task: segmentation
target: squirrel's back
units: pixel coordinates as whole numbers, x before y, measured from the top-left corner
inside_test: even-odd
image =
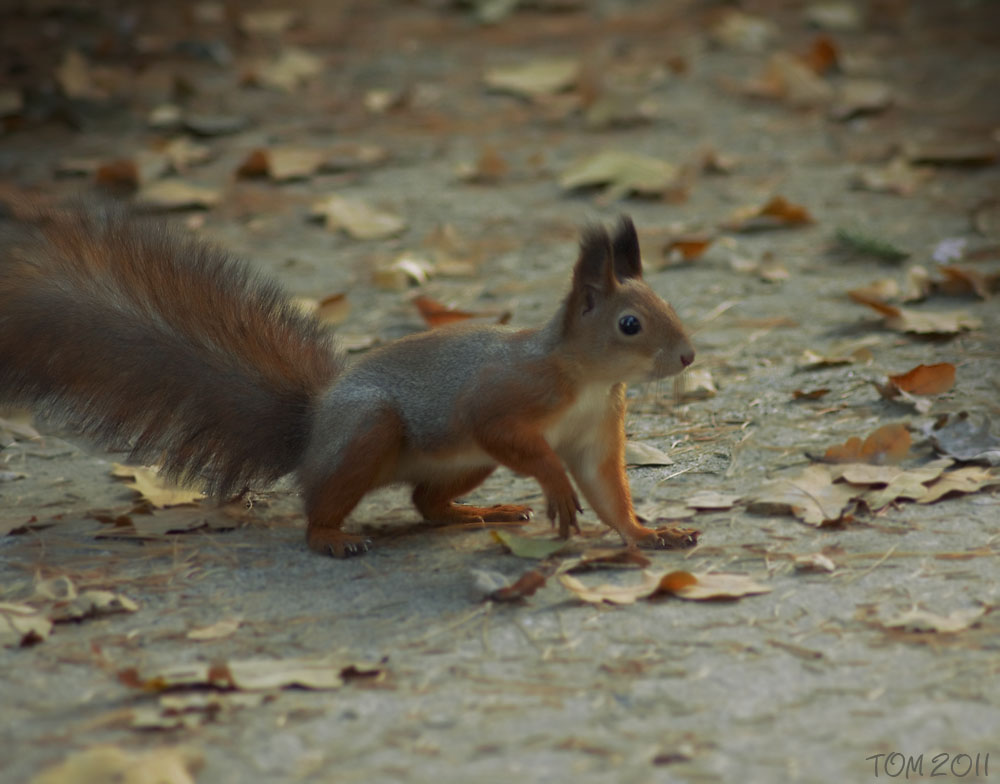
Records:
[[[59,209],[33,211],[19,220],[0,223],[0,401],[41,407],[108,445],[131,444],[133,459],[162,461],[167,473],[176,478],[204,478],[212,492],[225,495],[252,481],[270,481],[296,468],[310,433],[315,403],[343,364],[320,322],[301,314],[277,286],[225,252],[113,206],[93,210]]]

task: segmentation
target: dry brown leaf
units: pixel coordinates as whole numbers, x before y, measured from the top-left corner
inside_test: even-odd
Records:
[[[876,512],[900,500],[916,501],[923,497],[928,491],[927,485],[939,478],[952,463],[951,459],[939,459],[914,468],[906,469],[896,466],[876,466],[868,464],[851,464],[840,466],[835,473],[841,479],[853,485],[867,488],[858,495],[858,499],[866,504],[869,509]],[[884,487],[873,487],[877,485],[884,485]]]
[[[793,400],[817,400],[822,398],[830,392],[830,388],[820,388],[807,391],[799,389],[793,390]]]
[[[958,295],[973,294],[984,300],[990,299],[993,293],[1000,290],[1000,273],[987,274],[979,270],[949,265],[945,265],[938,268],[944,276],[944,280],[935,283],[935,289],[949,295]]]
[[[687,498],[685,505],[691,508],[702,510],[724,510],[729,509],[738,504],[741,499],[740,495],[722,493],[710,490],[703,490],[695,493]]]
[[[822,458],[826,463],[868,463],[878,465],[899,463],[909,452],[912,439],[905,425],[899,424],[890,424],[879,428],[867,436],[863,441],[857,437],[852,437],[844,443],[827,448]]]
[[[0,647],[24,647],[32,645],[47,639],[54,623],[39,608],[24,604],[0,602]]]
[[[290,9],[259,9],[242,13],[239,22],[240,29],[246,36],[277,36],[292,28],[298,20],[298,12]]]
[[[293,92],[320,74],[324,67],[323,59],[303,49],[296,47],[288,47],[272,58],[259,61],[253,64],[244,78],[250,83],[289,92]]]
[[[482,314],[461,310],[441,303],[426,296],[418,296],[413,299],[414,304],[427,324],[431,327],[437,327],[447,324],[478,317]]]
[[[667,453],[648,443],[628,440],[625,447],[625,461],[628,466],[663,466],[672,465],[673,461]]]
[[[228,531],[237,527],[239,519],[230,513],[227,507],[205,509],[179,506],[150,513],[150,506],[145,504],[125,514],[91,513],[91,517],[109,525],[94,535],[99,539],[112,539],[161,540],[169,536],[188,534],[201,531]]]
[[[203,759],[201,752],[185,747],[167,747],[135,752],[108,745],[102,745],[74,753],[62,762],[48,767],[32,779],[30,784],[106,784],[113,782],[120,784],[195,784],[194,774],[202,767]]]
[[[714,238],[707,235],[688,235],[672,238],[664,248],[664,254],[667,261],[673,263],[679,261],[690,261],[701,257],[712,243]]]
[[[511,583],[504,576],[497,573],[489,573],[478,570],[473,570],[477,577],[477,584],[487,592],[486,599],[501,602],[513,602],[520,601],[533,595],[547,583],[548,575],[541,569],[531,569],[522,574],[517,580]]]
[[[817,526],[839,523],[850,507],[856,491],[845,484],[834,484],[830,468],[824,465],[811,465],[797,474],[764,482],[759,493],[749,502],[748,511],[761,514],[792,514],[807,524]]]
[[[874,358],[870,347],[879,343],[881,339],[876,336],[869,336],[860,340],[854,340],[834,345],[827,353],[823,353],[807,349],[800,355],[797,364],[800,369],[812,369],[851,364],[858,362],[865,363],[871,362]]]
[[[202,490],[178,485],[162,478],[155,467],[131,466],[113,462],[111,475],[120,478],[130,478],[134,480],[126,485],[137,491],[155,507],[162,508],[199,503],[205,496]]]
[[[189,639],[197,641],[211,641],[228,637],[235,633],[238,629],[242,622],[241,619],[225,619],[217,622],[208,626],[191,629],[186,636]]]
[[[718,392],[709,369],[705,367],[689,368],[674,380],[674,396],[679,400],[704,400],[715,396]]]
[[[711,39],[717,44],[726,48],[746,52],[762,52],[778,37],[779,29],[775,22],[763,16],[757,16],[734,9],[727,9],[713,25],[710,30]]]
[[[848,79],[839,85],[836,97],[829,113],[830,117],[836,120],[844,121],[862,115],[878,113],[886,109],[892,104],[893,98],[892,89],[887,83],[872,79]]]
[[[934,171],[929,167],[912,166],[902,157],[896,157],[883,167],[862,169],[856,173],[852,179],[852,186],[857,189],[906,196],[913,194],[921,185],[934,176]]]
[[[772,588],[756,582],[747,575],[722,573],[694,573],[679,571],[664,575],[659,582],[658,593],[665,593],[689,600],[709,600],[734,599],[746,596],[771,592]]]
[[[575,59],[541,59],[512,65],[492,68],[484,74],[484,82],[491,89],[530,98],[556,94],[572,87],[578,80],[580,73],[580,62]]]
[[[288,658],[284,659],[256,659],[221,661],[213,663],[194,661],[185,664],[171,665],[141,673],[134,668],[119,671],[118,680],[127,686],[155,692],[179,688],[200,688],[235,689],[247,691],[261,691],[294,687],[318,690],[336,689],[343,685],[345,678],[357,675],[373,677],[382,673],[378,665],[350,664],[328,658]]]
[[[932,632],[950,634],[960,632],[977,625],[986,613],[986,608],[981,607],[954,611],[945,616],[917,608],[913,608],[883,622],[884,628],[921,633]]]
[[[919,365],[907,372],[902,374],[888,376],[888,381],[898,389],[916,395],[935,395],[945,393],[954,386],[956,370],[954,365],[950,363],[939,363],[932,365]]]
[[[562,574],[558,576],[558,581],[580,599],[585,602],[593,604],[607,603],[617,605],[628,605],[633,604],[640,599],[650,597],[660,589],[660,583],[663,576],[649,571],[643,571],[640,584],[624,585],[604,584],[591,588],[578,579],[568,574]]]
[[[382,239],[398,235],[406,229],[406,221],[397,215],[377,209],[362,201],[343,197],[336,195],[331,195],[313,205],[312,214],[325,220],[326,228],[331,231],[343,231],[353,238],[361,240]]]
[[[809,64],[799,57],[790,53],[778,51],[771,55],[760,77],[744,86],[744,91],[749,95],[783,101],[793,107],[806,109],[825,106],[830,103],[834,95],[833,87],[813,70]]]
[[[800,555],[795,556],[794,563],[796,571],[813,572],[825,572],[830,573],[836,571],[836,565],[828,556],[820,552]]]
[[[864,286],[850,290],[849,294],[867,300],[872,300],[884,302],[895,298],[899,296],[900,290],[898,283],[892,278],[880,278]]]
[[[792,203],[781,196],[775,196],[762,206],[746,208],[737,211],[722,227],[728,230],[742,232],[749,232],[796,227],[813,223],[814,219],[804,207]]]
[[[609,199],[616,199],[632,194],[643,196],[661,196],[676,183],[680,171],[673,164],[658,158],[611,149],[602,151],[573,163],[560,174],[559,186],[566,190],[606,185],[604,196]]]
[[[949,335],[980,327],[982,322],[963,311],[945,311],[923,312],[893,306],[857,293],[849,294],[854,301],[868,306],[882,315],[886,326],[897,331],[921,334]]]
[[[144,185],[136,194],[136,200],[149,209],[164,210],[207,209],[219,203],[222,197],[221,191],[213,187],[200,185],[175,178],[169,178]]]
[[[802,57],[806,65],[818,75],[822,76],[837,66],[839,58],[837,46],[829,36],[819,35],[813,41],[809,49]]]
[[[498,182],[508,173],[509,167],[506,161],[494,147],[487,145],[482,149],[478,158],[473,164],[465,164],[459,168],[458,175],[463,181],[479,184],[493,184]]]
[[[314,315],[325,324],[336,326],[345,322],[351,313],[351,304],[345,293],[335,293],[322,298],[316,305]]]
[[[950,494],[965,494],[977,492],[985,488],[1000,485],[1000,473],[992,469],[975,466],[968,466],[942,474],[940,478],[928,487],[927,492],[916,501],[922,504],[932,503]]]

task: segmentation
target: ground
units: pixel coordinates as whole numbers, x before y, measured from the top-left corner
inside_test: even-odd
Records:
[[[539,563],[509,554],[485,528],[426,530],[400,489],[369,496],[347,526],[372,536],[372,552],[343,562],[308,552],[294,485],[254,489],[253,509],[180,506],[151,516],[135,511],[136,493],[109,473],[124,454],[101,452],[50,422],[35,422],[42,438],[12,437],[9,411],[0,461],[0,600],[57,614],[65,606],[38,591],[103,589],[128,598],[135,609],[56,624],[45,640],[3,648],[0,779],[21,783],[95,745],[165,754],[131,759],[175,782],[350,781],[867,781],[895,777],[985,781],[1000,775],[997,582],[1000,480],[980,463],[980,484],[930,504],[890,499],[876,509],[845,499],[808,525],[775,501],[768,481],[819,466],[827,448],[899,423],[913,440],[900,465],[912,471],[935,457],[924,429],[943,414],[999,415],[1000,313],[987,295],[997,287],[1000,10],[998,2],[746,2],[334,3],[288,0],[292,18],[254,30],[248,4],[20,3],[4,14],[3,198],[94,198],[111,188],[155,203],[155,185],[174,181],[208,188],[209,208],[170,210],[165,218],[237,252],[305,299],[347,294],[333,309],[339,335],[356,350],[423,328],[414,293],[490,318],[507,311],[515,327],[541,324],[567,288],[579,227],[629,213],[639,228],[648,280],[689,326],[714,394],[692,379],[631,390],[628,439],[667,451],[674,463],[628,469],[639,513],[700,531],[695,549],[648,553],[650,571],[746,574],[770,592],[714,602],[658,597],[623,605],[585,603],[555,578],[522,601],[486,600],[489,580],[515,579]],[[161,692],[164,666],[277,661],[287,682],[302,658],[345,680],[339,688],[214,691],[189,687]],[[942,281],[949,258],[982,293],[959,281],[901,307],[944,320],[963,310],[974,323],[916,335],[846,293],[887,277],[904,285],[917,265]],[[637,194],[559,187],[576,162],[607,149],[665,160],[664,175]],[[311,204],[336,193],[403,218],[392,236],[363,240],[310,218]],[[569,77],[532,98],[486,86],[486,72],[554,57],[571,60]],[[255,150],[337,147],[346,161],[284,180],[246,162]],[[955,385],[913,402],[886,399],[874,384],[917,365],[953,364]],[[478,503],[543,503],[536,484],[501,469],[470,498]],[[827,354],[847,339],[866,343],[850,363],[805,369],[804,350]],[[569,554],[617,544],[588,510]],[[779,196],[791,205],[758,232],[732,216]],[[587,585],[639,583],[638,570],[624,566],[575,574]],[[419,285],[391,265],[406,253],[432,273]],[[704,490],[732,496],[703,511],[684,506]],[[800,515],[818,495],[848,484],[824,482],[801,491]],[[514,534],[551,537],[542,514]],[[186,146],[164,147],[178,138],[208,148],[204,162]],[[685,259],[671,242],[706,239]],[[174,105],[186,126],[149,114]],[[62,769],[50,781],[101,781]],[[892,165],[887,193],[870,179]],[[300,70],[273,60],[301,51]],[[170,715],[169,698],[183,699],[185,716]],[[887,461],[875,448],[853,461]],[[886,245],[910,254],[891,262]]]

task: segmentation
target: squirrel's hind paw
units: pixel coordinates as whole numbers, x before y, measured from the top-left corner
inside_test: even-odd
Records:
[[[359,535],[347,534],[335,529],[312,528],[307,531],[307,541],[309,548],[316,552],[338,558],[344,558],[358,556],[368,552],[372,544],[371,539]]]

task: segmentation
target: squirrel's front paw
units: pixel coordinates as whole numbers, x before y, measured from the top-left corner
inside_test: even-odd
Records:
[[[570,537],[571,529],[580,534],[580,528],[576,518],[576,513],[583,511],[575,491],[559,495],[550,495],[547,500],[547,516],[554,525],[558,519],[559,537],[565,539]]]
[[[338,558],[344,558],[362,555],[370,549],[372,543],[370,539],[357,535],[344,533],[336,529],[310,528],[307,532],[307,545],[316,552]]]
[[[634,546],[645,549],[658,549],[662,550],[673,549],[688,549],[696,546],[700,531],[696,529],[677,526],[666,526],[653,529],[647,529],[648,533],[634,541]]]

